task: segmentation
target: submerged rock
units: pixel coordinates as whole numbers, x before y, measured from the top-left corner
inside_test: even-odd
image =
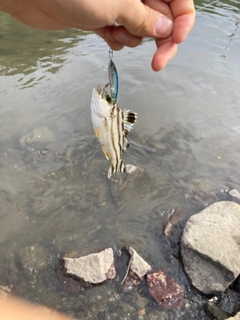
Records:
[[[235,189],[233,189],[228,192],[230,196],[239,200],[240,200],[240,193]]]
[[[228,314],[222,310],[221,309],[220,307],[213,302],[208,302],[206,309],[206,312],[208,316],[212,319],[217,320],[224,320],[228,318],[229,318],[229,314]]]
[[[240,219],[240,205],[229,201],[222,201],[213,204],[190,218],[185,226],[181,241],[181,252],[185,270],[196,288],[206,294],[215,294],[226,290],[226,289],[240,273],[240,246],[239,242],[240,234]]]
[[[180,285],[177,284],[174,279],[173,279],[162,271],[163,270],[157,270],[159,271],[147,275],[147,279],[148,289],[150,293],[154,299],[157,303],[159,305],[163,307],[176,308],[180,308],[183,306],[184,298],[184,292]]]
[[[128,250],[131,256],[130,264],[130,268],[140,279],[148,272],[152,269],[150,265],[131,247],[128,247]]]
[[[40,127],[34,130],[30,133],[26,135],[23,136],[19,141],[19,143],[23,145],[35,143],[42,143],[51,142],[55,141],[55,137],[53,133],[48,127],[44,126],[42,127]]]
[[[181,209],[177,208],[175,208],[172,212],[168,219],[166,226],[164,228],[164,233],[166,236],[170,236],[173,231],[173,229],[178,227],[181,222],[183,221],[184,217],[184,215]]]
[[[48,253],[44,248],[44,247],[38,244],[34,244],[34,245],[27,247],[21,248],[19,252],[20,261],[23,267],[28,270],[32,272],[38,272],[47,265],[47,259]]]
[[[133,273],[131,270],[128,274],[128,276],[124,279],[123,286],[124,287],[122,287],[124,291],[132,291],[136,289],[137,289],[137,288],[141,281],[141,279],[134,274]]]
[[[64,262],[64,266],[66,270],[66,273],[70,275],[81,279],[85,281],[85,283],[98,284],[108,279],[113,279],[116,275],[114,263],[114,259],[113,252],[112,248],[107,248],[98,253],[89,254],[89,255],[74,259],[70,258],[63,258]]]
[[[63,259],[59,259],[59,263],[56,268],[56,273],[59,284],[62,290],[69,293],[74,294],[79,294],[82,290],[83,292],[84,288],[80,281],[77,280],[65,274],[64,264],[64,260]]]
[[[124,291],[132,291],[132,290],[137,288],[141,281],[144,276],[152,269],[150,265],[131,247],[127,245],[123,248],[130,254],[130,260],[129,260],[127,269],[126,274],[122,281]]]

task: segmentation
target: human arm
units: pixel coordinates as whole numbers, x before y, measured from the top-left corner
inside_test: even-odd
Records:
[[[31,304],[14,298],[0,298],[0,320],[71,320],[70,318],[64,315],[60,314],[56,311],[52,309],[38,305]]]

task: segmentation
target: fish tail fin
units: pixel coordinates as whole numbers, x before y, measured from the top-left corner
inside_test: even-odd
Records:
[[[119,163],[111,163],[108,173],[108,178],[109,178],[116,172],[124,172],[126,171],[126,167],[121,158],[118,162]]]

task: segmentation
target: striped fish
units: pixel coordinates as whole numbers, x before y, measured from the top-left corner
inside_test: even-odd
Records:
[[[95,134],[98,138],[102,146],[102,150],[108,160],[111,159],[111,163],[110,168],[108,172],[108,179],[116,172],[125,172],[125,165],[121,158],[121,154],[130,146],[126,137],[128,133],[132,128],[135,122],[136,122],[137,114],[126,110],[122,111],[117,105],[116,103],[112,103],[111,97],[107,93],[105,90],[108,85],[103,88],[99,87],[93,89],[92,95],[91,106],[91,113],[93,126]]]

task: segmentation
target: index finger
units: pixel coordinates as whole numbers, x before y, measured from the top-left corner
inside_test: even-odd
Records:
[[[185,40],[185,39],[188,35],[193,27],[195,20],[195,9],[193,0],[165,0],[170,6],[173,15],[174,21],[174,23],[172,37],[173,42],[178,43],[179,43]]]

